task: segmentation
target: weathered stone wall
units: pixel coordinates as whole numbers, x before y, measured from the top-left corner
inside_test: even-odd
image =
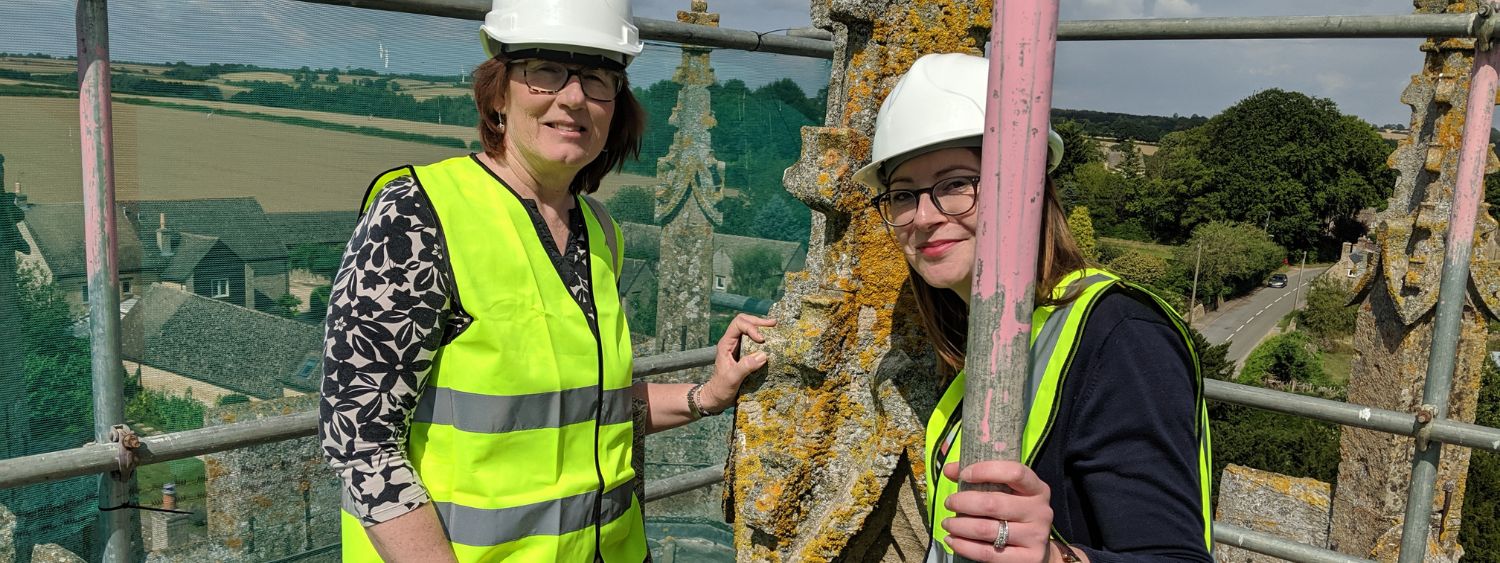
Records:
[[[177,562],[218,560],[263,561],[286,557],[339,542],[340,487],[337,478],[324,462],[315,437],[298,439],[205,455],[208,538],[206,542],[149,556],[148,561]],[[317,409],[318,395],[309,395],[213,408],[206,413],[206,426],[213,426]],[[336,553],[322,558],[336,560]]]
[[[727,506],[731,507],[737,553],[742,560],[845,561],[920,558],[920,554],[905,553],[891,531],[893,522],[922,521],[923,515],[908,513],[920,505],[923,429],[942,382],[931,349],[920,330],[906,285],[908,268],[877,215],[866,205],[871,191],[850,181],[854,171],[868,161],[873,124],[880,102],[917,57],[930,52],[978,52],[990,15],[991,4],[974,0],[814,0],[812,10],[814,25],[833,32],[835,45],[825,127],[804,127],[802,158],[785,173],[785,188],[814,210],[806,270],[786,276],[786,295],[770,312],[781,321],[765,347],[772,357],[764,376],[749,381],[739,406],[731,455]]]
[[[86,563],[86,560],[56,544],[42,544],[34,546],[31,557],[32,563]]]
[[[1426,60],[1421,73],[1415,74],[1400,100],[1412,107],[1411,133],[1390,158],[1390,164],[1400,175],[1386,210],[1379,214],[1376,235],[1380,251],[1356,286],[1361,298],[1354,345],[1357,352],[1349,385],[1349,402],[1415,414],[1420,409],[1433,332],[1434,313],[1455,187],[1474,43],[1470,38],[1423,43]],[[1333,548],[1352,555],[1394,561],[1402,524],[1414,449],[1414,439],[1345,427],[1341,439],[1341,457],[1331,533]],[[1471,293],[1464,309],[1448,418],[1473,421],[1485,345],[1485,316],[1493,316],[1500,279],[1494,238],[1496,225],[1486,212],[1480,214],[1476,231],[1471,284],[1479,289],[1477,301]],[[1462,551],[1456,543],[1469,457],[1467,448],[1444,447],[1438,473],[1428,560],[1449,560]],[[1475,3],[1447,0],[1415,0],[1417,13],[1452,13],[1473,11]],[[1496,170],[1495,157],[1490,153],[1488,171]]]
[[[1299,543],[1327,548],[1331,503],[1331,485],[1313,479],[1295,478],[1232,464],[1223,469],[1215,519]],[[1284,560],[1236,548],[1220,542],[1214,549],[1218,563],[1272,563]]]
[[[16,527],[16,515],[4,506],[0,506],[0,561],[15,561],[16,557],[15,533]]]

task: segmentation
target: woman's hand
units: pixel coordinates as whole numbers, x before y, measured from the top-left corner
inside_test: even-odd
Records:
[[[740,313],[732,321],[718,343],[713,374],[700,390],[698,399],[702,408],[712,413],[721,412],[734,404],[743,381],[747,375],[765,366],[769,358],[765,352],[757,352],[744,357],[738,357],[741,335],[749,336],[752,341],[762,344],[765,340],[759,329],[776,325],[777,321]]]
[[[1044,562],[1051,558],[1048,543],[1052,525],[1053,513],[1050,507],[1050,487],[1040,479],[1032,469],[1016,461],[984,461],[966,467],[960,472],[959,464],[949,464],[943,468],[946,478],[961,482],[1005,485],[1012,489],[1010,493],[991,491],[961,491],[951,495],[945,500],[945,506],[957,515],[939,523],[949,534],[946,541],[956,554],[974,561],[1032,563]],[[994,544],[1002,529],[1002,521],[1007,531],[1004,549],[996,549]]]

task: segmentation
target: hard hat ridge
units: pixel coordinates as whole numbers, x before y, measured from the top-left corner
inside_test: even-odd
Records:
[[[644,49],[638,29],[634,24],[630,0],[494,0],[481,28],[481,36],[487,55],[493,57],[502,53],[535,49],[566,52],[605,57],[625,67]]]
[[[884,187],[884,179],[893,169],[911,158],[942,148],[980,146],[985,124],[984,108],[988,89],[988,62],[985,58],[959,53],[927,54],[918,59],[900,80],[883,102],[877,116],[870,163],[855,173],[854,181],[879,189]],[[1048,128],[1048,172],[1060,164],[1064,149],[1061,137]]]

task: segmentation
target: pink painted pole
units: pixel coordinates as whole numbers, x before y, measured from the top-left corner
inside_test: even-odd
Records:
[[[84,210],[84,232],[89,314],[95,441],[109,444],[114,425],[124,424],[123,403],[123,370],[120,351],[119,292],[115,214],[111,93],[107,7],[106,0],[77,0],[76,15],[80,132]],[[135,476],[116,472],[99,476],[99,506],[113,510],[99,512],[99,560],[108,563],[138,560],[140,527],[136,511],[131,509],[115,509],[131,502]]]
[[[1462,325],[1463,310],[1467,297],[1476,222],[1484,187],[1484,170],[1489,154],[1489,137],[1500,79],[1496,69],[1500,64],[1500,50],[1492,45],[1487,48],[1478,48],[1474,55],[1455,190],[1450,215],[1438,296],[1433,323],[1432,340],[1423,393],[1424,410],[1429,406],[1434,420],[1446,418]],[[1399,563],[1413,563],[1426,560],[1436,477],[1441,456],[1442,442],[1419,439],[1416,446],[1404,518]]]
[[[979,217],[967,347],[965,400],[961,462],[964,466],[985,460],[1018,460],[1025,417],[1023,395],[1030,362],[1029,341],[1041,227],[1058,10],[1057,0],[996,0],[991,39],[989,84],[978,209]]]

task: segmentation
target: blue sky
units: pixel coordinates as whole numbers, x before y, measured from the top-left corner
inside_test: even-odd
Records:
[[[1058,56],[1054,107],[1162,115],[1211,115],[1261,89],[1277,87],[1333,99],[1344,110],[1378,124],[1407,122],[1410,110],[1399,102],[1399,94],[1422,63],[1417,40],[1194,41],[1061,44]],[[142,61],[236,62],[283,67],[380,67],[379,49],[382,44],[391,52],[391,72],[458,73],[482,57],[475,22],[310,4],[288,0],[134,0],[111,3],[111,32],[115,59]],[[1341,14],[1404,14],[1412,11],[1411,0],[1259,0],[1252,2],[1220,0],[1062,0],[1062,19]],[[3,0],[0,4],[0,51],[39,51],[65,55],[73,51],[73,2],[64,0]],[[788,75],[810,92],[826,82],[828,62],[802,58],[721,51],[714,56],[720,80],[738,78],[755,85]],[[710,10],[720,12],[724,27],[766,30],[810,25],[807,0],[710,0]],[[668,78],[679,59],[677,50],[667,47],[650,48],[630,71],[637,85]],[[671,20],[687,0],[636,0],[636,15]]]

